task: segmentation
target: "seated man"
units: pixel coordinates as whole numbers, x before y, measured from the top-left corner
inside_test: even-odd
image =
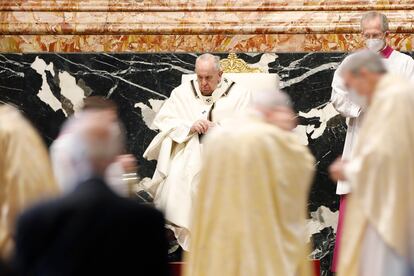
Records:
[[[414,87],[408,80],[395,75],[386,73],[386,67],[379,55],[366,50],[349,56],[349,61],[341,73],[345,83],[355,98],[366,111],[353,154],[348,162],[339,160],[331,167],[331,173],[334,180],[345,180],[350,182],[351,190],[347,204],[344,226],[344,234],[341,240],[339,255],[339,275],[354,276],[403,276],[414,275],[414,160],[412,152],[414,144]]]
[[[201,137],[223,121],[237,112],[245,109],[250,103],[250,92],[229,79],[223,77],[218,57],[206,53],[197,58],[195,71],[198,79],[184,83],[172,91],[170,98],[165,102],[154,121],[155,127],[161,131],[154,139],[144,154],[145,158],[158,161],[155,173],[148,189],[153,194],[155,205],[164,212],[167,220],[170,224],[179,243],[185,251],[189,248],[189,231],[190,217],[193,201],[193,196],[197,189],[199,172],[201,164]]]
[[[18,224],[17,228],[15,264],[19,275],[112,275],[167,275],[167,246],[164,228],[164,220],[162,214],[156,210],[117,196],[107,185],[103,179],[108,166],[113,162],[123,147],[124,138],[118,123],[113,121],[104,111],[89,111],[82,115],[75,134],[78,144],[89,162],[83,164],[92,172],[90,177],[80,184],[70,193],[59,199],[37,206],[23,214]]]
[[[307,200],[314,169],[314,159],[308,150],[291,131],[295,125],[295,119],[288,105],[287,97],[283,94],[274,91],[254,94],[254,109],[246,115],[238,116],[226,122],[218,129],[207,135],[198,196],[195,203],[192,225],[192,238],[190,250],[186,257],[188,262],[185,268],[185,276],[210,276],[223,275],[230,276],[249,275],[272,276],[308,276],[313,274],[307,257],[309,253],[306,243],[307,234],[306,230]],[[279,123],[283,128],[278,127]]]

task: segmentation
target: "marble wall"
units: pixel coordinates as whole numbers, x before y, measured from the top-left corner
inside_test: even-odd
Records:
[[[59,54],[0,54],[0,101],[17,105],[37,127],[47,143],[51,143],[56,136],[60,126],[66,117],[76,112],[82,99],[89,94],[108,96],[120,105],[120,114],[128,133],[128,149],[139,158],[141,177],[151,177],[155,163],[143,160],[142,153],[156,133],[148,127],[150,120],[159,106],[169,95],[172,89],[180,83],[182,74],[191,73],[194,69],[195,54],[109,54],[105,53],[95,54]],[[336,223],[336,211],[338,207],[338,199],[335,195],[335,186],[328,178],[326,171],[327,165],[341,153],[346,128],[343,120],[337,113],[329,102],[330,94],[330,83],[333,72],[343,57],[341,53],[328,54],[324,53],[265,53],[246,53],[239,56],[255,67],[259,67],[265,72],[278,73],[282,81],[281,86],[289,93],[300,116],[300,125],[296,130],[302,139],[303,143],[309,145],[318,162],[317,176],[310,196],[309,205],[310,214],[309,223],[310,239],[314,239],[315,244],[314,257],[323,260],[326,266],[329,262],[329,256],[334,242]],[[223,58],[228,55],[220,54]]]
[[[346,1],[328,0],[137,0],[30,0],[16,0],[14,1],[0,1],[0,52],[9,52],[161,52],[278,52],[319,51],[348,51],[361,47],[361,39],[359,33],[359,20],[362,14],[368,10],[381,10],[386,13],[390,21],[391,34],[390,39],[392,45],[399,49],[411,51],[414,40],[413,30],[414,2],[409,0],[350,0]]]
[[[284,88],[292,98],[300,117],[300,124],[296,130],[303,142],[309,146],[318,161],[317,173],[309,200],[309,241],[315,245],[311,257],[322,260],[322,275],[327,275],[335,237],[338,203],[334,185],[328,178],[327,167],[342,151],[346,127],[344,119],[339,116],[330,103],[330,84],[334,70],[347,52],[362,47],[358,21],[366,10],[381,10],[390,18],[389,42],[394,48],[411,52],[414,41],[413,26],[414,2],[409,0],[351,0],[347,1],[327,0],[183,0],[16,0],[0,2],[0,103],[13,104],[23,111],[39,130],[48,145],[55,138],[63,121],[78,110],[81,99],[88,95],[107,95],[119,104],[121,116],[128,132],[128,147],[139,159],[141,167],[140,174],[144,177],[151,177],[155,164],[142,159],[142,153],[156,132],[147,126],[157,109],[180,82],[181,74],[193,72],[196,53],[215,52],[225,58],[229,52],[236,52],[248,63],[265,71],[279,74]]]

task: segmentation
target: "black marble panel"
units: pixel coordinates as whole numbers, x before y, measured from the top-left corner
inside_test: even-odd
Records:
[[[120,106],[120,115],[128,134],[128,150],[137,156],[140,163],[140,173],[142,177],[151,177],[156,163],[143,160],[142,154],[156,133],[148,127],[143,118],[142,107],[151,105],[150,99],[164,100],[168,97],[172,89],[180,84],[182,74],[191,73],[194,69],[194,63],[197,55],[188,53],[178,54],[167,53],[163,54],[61,54],[0,54],[0,102],[10,103],[20,108],[39,130],[48,145],[57,135],[64,120],[76,110],[76,100],[88,95],[106,95]],[[319,224],[319,228],[315,226],[311,238],[315,244],[313,256],[322,259],[324,275],[327,275],[335,234],[333,229],[337,226],[332,221],[338,208],[338,198],[335,194],[335,186],[328,178],[327,167],[342,151],[346,129],[345,120],[334,112],[329,102],[331,91],[330,86],[334,71],[345,55],[341,53],[303,53],[251,54],[239,54],[246,62],[262,68],[267,72],[278,73],[281,78],[283,88],[291,97],[300,116],[300,126],[297,131],[307,143],[318,162],[317,172],[309,200],[310,221],[314,224]],[[322,206],[326,207],[324,212],[320,212]],[[226,53],[219,56],[226,57]]]

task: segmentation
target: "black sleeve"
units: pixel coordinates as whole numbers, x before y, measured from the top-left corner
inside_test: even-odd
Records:
[[[18,219],[16,228],[15,243],[15,250],[12,263],[14,270],[18,272],[18,275],[24,276],[27,275],[35,275],[36,268],[35,267],[40,257],[43,256],[44,250],[47,245],[47,238],[49,234],[48,225],[49,220],[43,216],[43,208],[35,208],[26,212]]]

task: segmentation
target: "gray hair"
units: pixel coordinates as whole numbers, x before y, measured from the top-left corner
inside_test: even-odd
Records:
[[[355,75],[358,75],[361,69],[364,68],[373,73],[378,73],[382,74],[387,72],[385,65],[382,60],[381,56],[379,54],[369,50],[362,50],[351,54],[344,61],[343,67],[341,71],[344,72],[349,72]]]
[[[221,69],[220,62],[220,58],[217,56],[213,55],[209,53],[204,53],[206,54],[203,54],[198,57],[197,56],[196,63],[195,62],[196,66],[198,62],[201,61],[205,61],[209,60],[212,61],[217,71],[220,71]]]
[[[252,101],[253,106],[262,108],[271,109],[280,106],[292,107],[291,99],[290,98],[285,92],[278,90],[261,90],[263,91],[258,91],[254,93],[253,92]]]
[[[378,11],[371,11],[364,14],[361,19],[361,30],[363,30],[363,26],[366,21],[371,21],[371,20],[379,18],[381,21],[381,27],[383,32],[389,31],[389,25],[388,20],[385,14],[377,12]]]

